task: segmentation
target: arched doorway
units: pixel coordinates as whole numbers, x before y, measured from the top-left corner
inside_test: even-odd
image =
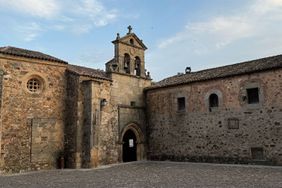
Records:
[[[123,162],[137,161],[137,147],[136,136],[134,132],[130,129],[126,131],[123,137],[123,153],[122,158],[123,156]]]
[[[127,125],[126,125],[121,132],[119,143],[121,143],[120,146],[120,151],[119,160],[122,162],[136,161],[143,160],[146,158],[145,152],[144,141],[144,136],[141,129],[139,127],[136,123],[131,123]]]

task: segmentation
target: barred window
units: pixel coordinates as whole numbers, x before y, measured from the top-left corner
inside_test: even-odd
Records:
[[[30,92],[34,93],[38,93],[41,89],[41,84],[39,80],[35,78],[31,78],[33,79],[28,80],[27,84],[27,88]]]

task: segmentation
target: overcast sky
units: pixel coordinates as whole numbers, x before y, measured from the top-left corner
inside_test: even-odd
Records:
[[[134,31],[144,42],[148,49],[146,53],[146,66],[155,81],[171,76],[184,71],[185,67],[190,66],[195,71],[273,55],[282,54],[282,0],[0,0],[0,46],[13,46],[35,50],[55,56],[70,63],[104,70],[104,64],[113,57],[113,46],[111,41],[115,39],[117,31],[122,35],[126,34],[128,25],[132,25]]]

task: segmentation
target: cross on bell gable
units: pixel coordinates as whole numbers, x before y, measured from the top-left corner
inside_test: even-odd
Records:
[[[126,34],[130,34],[133,28],[132,28],[130,24],[127,28],[128,29],[128,33]]]

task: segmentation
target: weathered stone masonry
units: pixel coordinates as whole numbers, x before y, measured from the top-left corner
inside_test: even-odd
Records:
[[[92,168],[100,165],[146,159],[157,160],[196,161],[243,163],[257,163],[282,165],[282,59],[281,55],[217,68],[194,72],[188,67],[186,73],[167,78],[152,85],[150,75],[145,68],[145,52],[147,48],[139,38],[132,32],[132,28],[128,26],[129,32],[121,38],[119,33],[114,41],[114,57],[106,65],[106,71],[99,70],[73,65],[54,57],[38,52],[12,47],[0,47],[0,172],[16,172],[63,167],[70,168]]]
[[[282,89],[282,68],[272,70],[229,77],[198,81],[191,81],[186,84],[156,87],[149,88],[146,94],[149,126],[148,135],[149,148],[148,157],[153,160],[201,161],[215,162],[242,163],[246,163],[261,162],[269,164],[282,164],[282,97],[281,93]],[[259,88],[259,104],[249,104],[245,98],[247,94],[245,89],[255,87]],[[214,108],[210,108],[208,98],[213,93],[217,94],[219,98],[219,106]],[[178,110],[177,98],[185,97],[185,110]],[[178,77],[187,76],[186,81],[195,74],[205,74],[200,72],[198,73],[190,73]],[[236,124],[232,128],[232,122]],[[221,70],[212,70],[215,72]],[[169,78],[166,82],[170,82]]]
[[[63,114],[64,110],[65,83],[64,79],[65,65],[62,63],[51,63],[44,61],[32,60],[23,58],[11,57],[6,57],[2,56],[0,60],[1,62],[1,68],[4,72],[2,100],[1,115],[2,119],[1,152],[1,159],[4,170],[11,170],[15,171],[44,168],[50,168],[56,165],[56,157],[63,148],[63,136],[64,118]],[[26,87],[27,81],[35,75],[41,80],[40,93],[31,93]],[[52,75],[45,74],[52,71]]]

